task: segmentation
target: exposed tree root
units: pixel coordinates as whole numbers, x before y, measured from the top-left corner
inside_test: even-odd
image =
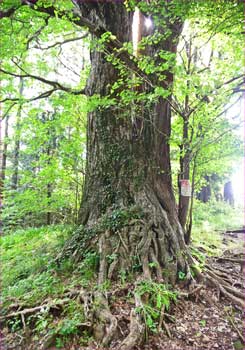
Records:
[[[86,318],[86,322],[81,324],[82,327],[92,332],[95,339],[101,346],[106,347],[112,346],[115,349],[115,341],[124,334],[124,338],[116,350],[130,350],[136,346],[140,346],[145,341],[147,329],[146,323],[144,317],[140,311],[143,305],[141,298],[137,293],[134,293],[135,305],[132,309],[130,315],[130,323],[128,329],[129,333],[125,338],[125,332],[119,333],[120,328],[116,316],[111,312],[107,296],[100,291],[90,292],[83,290],[79,291],[75,290],[70,292],[70,298],[66,297],[57,303],[53,303],[49,302],[39,306],[11,313],[5,316],[1,317],[1,321],[5,321],[10,318],[17,317],[22,317],[27,318],[31,315],[39,312],[43,309],[49,310],[53,307],[61,307],[67,303],[72,298],[77,297],[77,301],[82,303],[84,307],[84,311]],[[238,289],[234,288],[226,281],[223,284],[221,276],[215,274],[215,269],[210,269],[205,274],[206,280],[213,286],[214,286],[226,297],[241,308],[245,306],[242,293]],[[188,292],[181,292],[178,297],[192,298],[196,298],[196,301],[202,297],[201,292],[205,284],[193,284],[192,289]],[[160,315],[158,327],[158,331],[164,330],[170,339],[172,335],[165,320],[166,317],[172,321],[166,313],[163,305]],[[55,341],[55,336],[45,339],[44,344],[49,344]],[[123,288],[122,295],[126,294],[128,289]],[[234,330],[238,331],[234,323]],[[121,291],[117,289],[117,293]],[[23,326],[26,326],[24,321]],[[108,295],[114,295],[113,293]]]
[[[113,229],[109,227],[101,233],[97,238],[93,237],[92,245],[98,244],[100,262],[98,272],[98,286],[101,287],[107,279],[119,281],[120,277],[130,275],[136,277],[140,275],[142,279],[175,284],[177,276],[177,271],[182,271],[185,275],[186,279],[184,283],[190,287],[189,291],[180,293],[180,297],[200,299],[205,282],[217,288],[220,293],[240,308],[244,308],[245,304],[242,292],[233,286],[233,275],[227,275],[224,269],[215,269],[208,265],[202,274],[196,266],[196,262],[186,247],[178,227],[173,228],[161,206],[149,204],[156,199],[152,197],[148,202],[150,213],[146,213],[144,217],[128,220],[125,225]],[[136,346],[140,346],[145,340],[147,332],[147,326],[144,317],[140,311],[145,303],[145,296],[141,298],[135,291],[134,296],[135,306],[131,309],[128,330],[119,332],[120,328],[119,321],[110,309],[109,296],[101,292],[99,287],[96,291],[90,292],[83,290],[77,290],[69,291],[65,294],[65,298],[57,302],[47,301],[42,305],[13,312],[5,316],[0,317],[0,322],[5,321],[10,318],[20,317],[25,328],[25,318],[42,310],[50,310],[54,308],[60,308],[74,298],[83,304],[86,321],[83,325],[92,332],[95,340],[103,347],[116,346],[116,340],[123,335],[124,338],[116,350],[130,350]],[[165,309],[163,306],[159,316],[158,331],[164,330],[170,339],[171,333],[165,321],[165,316],[173,322],[170,315],[165,314]],[[222,260],[234,263],[241,263],[241,259],[222,258]],[[128,291],[126,287],[124,294]],[[195,278],[192,276],[195,271]],[[201,283],[197,284],[196,280]]]
[[[245,306],[245,301],[237,297],[232,293],[228,292],[226,288],[221,284],[216,281],[215,279],[210,276],[206,276],[209,281],[210,281],[213,286],[218,287],[216,288],[220,291],[222,295],[226,297],[238,307],[242,309],[243,310]]]
[[[94,311],[94,318],[96,321],[94,328],[94,335],[96,340],[101,342],[100,343],[104,346],[108,346],[114,338],[117,331],[117,320],[115,316],[111,314],[106,298],[101,294],[103,293],[96,293],[95,296],[95,303],[96,307]]]
[[[245,264],[244,259],[240,258],[239,260],[239,258],[225,257],[221,257],[217,258],[217,261],[224,261],[236,263],[244,265]]]
[[[244,309],[245,305],[244,294],[237,289],[232,286],[231,281],[230,284],[227,280],[220,276],[221,275],[212,268],[208,266],[205,267],[207,267],[207,271],[205,273],[205,277],[208,282],[213,286],[217,288],[220,293],[238,307]]]
[[[163,305],[161,310],[159,322],[158,327],[158,331],[159,333],[162,329],[163,326],[165,330],[169,338],[171,338],[171,334],[169,329],[167,325],[164,320],[165,314],[165,305]]]
[[[11,313],[0,317],[0,322],[12,318],[16,317],[21,316],[22,319],[22,321],[25,316],[37,313],[43,310],[48,310],[51,308],[56,308],[61,306],[69,302],[70,300],[69,298],[65,298],[65,299],[60,300],[57,302],[56,303],[52,302],[31,308],[27,308],[23,310],[14,312]]]
[[[140,298],[136,293],[135,296],[135,308],[131,310],[130,318],[130,322],[129,333],[128,335],[123,341],[119,347],[119,350],[128,350],[132,349],[135,345],[139,345],[144,341],[145,333],[145,328],[146,326],[144,320],[142,316],[137,310],[142,304],[142,302]]]

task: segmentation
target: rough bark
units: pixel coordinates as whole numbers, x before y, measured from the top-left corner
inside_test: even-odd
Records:
[[[102,285],[107,279],[118,280],[122,273],[126,276],[134,271],[137,264],[137,272],[144,279],[156,279],[174,284],[180,270],[186,273],[187,279],[191,277],[189,266],[193,261],[186,248],[183,231],[179,222],[172,186],[169,142],[171,126],[171,108],[169,100],[159,97],[149,105],[134,105],[134,101],[126,107],[118,106],[100,107],[88,114],[87,131],[87,149],[86,172],[83,196],[79,216],[79,222],[83,228],[71,243],[75,257],[83,254],[89,246],[94,249],[98,248],[100,261],[98,271],[98,284]],[[87,3],[76,1],[83,16],[91,23],[97,23],[115,36],[121,43],[130,42],[132,38],[132,13],[126,11],[123,3],[106,2],[102,3],[93,2]],[[88,96],[98,95],[102,98],[106,96],[117,98],[116,94],[111,96],[111,86],[118,80],[120,73],[106,58],[105,52],[91,51],[91,72],[85,89]],[[128,337],[122,342],[122,350],[130,349],[141,343],[144,337],[144,324],[137,312],[137,305],[140,301],[136,297],[135,306],[131,313]],[[182,23],[176,22],[168,25],[172,33],[168,38],[162,39],[160,43],[146,48],[144,53],[153,56],[161,49],[175,54],[179,35],[182,29]],[[93,323],[107,324],[106,330],[101,336],[101,342],[108,343],[113,338],[116,325],[106,303],[101,299],[103,306],[94,316]],[[165,81],[160,81],[153,73],[150,77],[151,85],[143,81],[138,91],[149,92],[153,85],[171,89],[173,81],[173,74],[167,70]],[[161,64],[162,60],[156,58],[156,64]],[[124,58],[119,55],[119,56],[125,65]],[[105,49],[110,52],[110,46]],[[135,74],[129,69],[131,75]]]
[[[169,101],[159,97],[150,108],[141,108],[137,117],[142,123],[133,123],[130,110],[122,110],[115,107],[104,108],[100,107],[88,114],[87,139],[87,161],[84,193],[80,213],[80,223],[92,228],[102,216],[119,208],[138,207],[143,214],[142,219],[127,225],[120,231],[108,230],[98,238],[100,248],[101,262],[98,282],[102,283],[106,278],[115,276],[117,271],[129,269],[135,256],[139,257],[144,276],[148,278],[155,274],[159,279],[163,277],[163,269],[177,272],[177,268],[186,271],[186,262],[184,256],[186,249],[182,230],[178,218],[172,187],[169,145],[171,110]],[[128,42],[132,40],[132,14],[126,11],[123,4],[103,3],[105,4],[80,4],[80,9],[90,22],[98,21],[105,28],[118,38],[119,42]],[[93,51],[91,55],[91,72],[86,89],[88,96],[96,94],[102,97],[109,95],[111,86],[118,80],[118,71],[107,61],[103,52]],[[175,22],[173,26],[169,24],[172,34],[169,38],[163,40],[155,47],[149,47],[147,53],[153,54],[160,50],[176,53],[177,39],[183,24]],[[163,83],[158,81],[153,75],[151,81],[160,86],[171,86],[173,79],[172,73],[166,71],[166,79]],[[117,252],[118,259],[111,264],[107,261],[107,257]],[[149,262],[154,262],[155,267],[153,271],[149,266]],[[142,90],[150,88],[143,85]]]

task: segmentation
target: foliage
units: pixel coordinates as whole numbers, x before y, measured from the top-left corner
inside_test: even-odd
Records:
[[[63,288],[59,280],[52,270],[52,258],[58,253],[71,231],[72,227],[54,226],[48,227],[34,228],[26,230],[20,230],[8,235],[3,236],[0,240],[1,246],[1,258],[2,274],[1,278],[3,303],[9,303],[7,299],[12,298],[26,300],[31,304],[41,300],[47,296],[62,292]]]
[[[71,103],[77,103],[73,99],[63,96],[63,108],[53,107],[50,105],[48,113],[44,112],[42,108],[32,108],[27,111],[27,116],[22,119],[20,127],[18,131],[21,135],[21,147],[19,151],[19,155],[18,186],[17,190],[13,189],[11,182],[14,169],[10,166],[7,171],[7,178],[5,181],[5,206],[2,214],[5,226],[5,229],[10,228],[19,224],[24,225],[39,225],[45,223],[48,212],[51,217],[52,222],[68,221],[73,222],[77,220],[78,209],[81,198],[81,191],[83,180],[83,175],[80,170],[83,169],[84,155],[85,130],[83,133],[84,125],[82,115],[78,118],[76,114],[71,111]],[[12,162],[13,156],[11,149],[14,145],[15,139],[9,143],[9,155],[8,159]],[[83,108],[81,103],[76,108]],[[58,101],[53,101],[54,106]]]
[[[222,241],[222,235],[226,230],[233,229],[239,229],[243,227],[244,221],[244,209],[240,207],[233,208],[225,202],[212,200],[207,203],[203,203],[195,199],[194,208],[194,215],[193,219],[194,223],[193,228],[193,234],[192,236],[193,246],[199,248],[203,248],[205,252],[209,255],[217,255],[221,254],[224,248]],[[198,255],[197,258],[201,263],[204,262],[202,254],[194,249],[192,252],[193,255]]]
[[[141,297],[142,303],[136,310],[143,315],[145,322],[146,326],[153,332],[157,332],[157,326],[162,309],[164,307],[167,311],[170,307],[170,303],[173,301],[176,302],[177,298],[177,293],[168,289],[168,286],[148,280],[143,281],[139,282],[136,288],[136,295],[139,295]]]
[[[243,211],[243,207],[232,207],[228,204],[222,201],[217,201],[213,199],[207,203],[203,203],[195,199],[194,210],[194,224],[196,228],[200,228],[204,231],[219,231],[223,232],[230,229],[238,229],[243,227],[244,222]]]
[[[172,159],[173,165],[188,153],[190,170],[197,168],[194,185],[201,186],[203,176],[210,174],[229,174],[231,161],[241,156],[242,142],[234,131],[237,125],[224,114],[224,109],[231,101],[231,97],[242,85],[242,30],[243,10],[239,1],[184,1],[180,0],[126,1],[127,9],[132,12],[137,6],[154,21],[154,34],[145,36],[138,45],[140,55],[136,57],[132,43],[120,43],[114,35],[100,27],[92,30],[103,34],[97,39],[85,38],[85,30],[73,10],[75,1],[39,1],[31,8],[32,0],[23,6],[17,1],[3,0],[0,5],[0,11],[15,8],[14,14],[4,17],[1,12],[0,30],[2,49],[0,53],[3,97],[1,101],[4,116],[10,115],[11,125],[11,136],[5,140],[8,146],[4,191],[5,200],[2,215],[4,223],[10,234],[3,236],[0,241],[3,252],[1,262],[3,267],[2,282],[2,292],[4,312],[13,298],[19,303],[32,305],[43,302],[47,297],[58,299],[68,287],[93,285],[94,272],[98,269],[99,256],[95,248],[86,246],[88,241],[107,230],[116,235],[119,230],[142,218],[142,212],[137,207],[122,208],[114,207],[92,227],[81,226],[74,229],[67,226],[52,226],[13,231],[15,227],[37,226],[53,223],[77,223],[83,188],[83,176],[86,151],[85,142],[95,142],[85,138],[86,128],[85,117],[88,112],[104,109],[109,114],[113,108],[132,128],[138,116],[144,121],[144,109],[151,113],[156,100],[170,100],[174,116],[171,139],[167,139],[172,148]],[[137,284],[136,293],[142,301],[137,311],[143,315],[147,327],[153,332],[157,332],[157,325],[163,308],[169,309],[172,301],[176,302],[177,294],[165,285],[150,281],[142,281]],[[219,241],[216,235],[207,239],[210,229],[229,227],[233,210],[220,203],[209,203],[208,207],[196,201],[194,222],[195,226],[194,243],[205,244]],[[57,348],[64,346],[69,336],[78,334],[84,315],[77,303],[71,301],[65,308],[60,321],[41,312],[35,325],[37,333],[49,328],[51,334],[56,335]],[[90,68],[88,62],[88,46],[93,50],[98,50],[107,62],[117,69],[118,80],[106,88],[105,96],[100,96],[98,91],[88,99],[82,95],[94,93],[94,87],[85,84]],[[109,142],[105,153],[114,172],[115,161],[121,167],[128,155],[123,145],[117,148]],[[186,20],[186,30],[181,38],[178,54],[168,52],[174,37],[173,24]],[[204,258],[194,247],[191,252],[199,261],[199,268],[204,264]],[[102,187],[112,198],[123,195],[112,193],[106,180]],[[174,84],[165,85],[167,75],[174,73]],[[20,326],[20,322],[16,318],[11,325],[13,332]],[[146,132],[153,133],[159,138],[158,131],[145,125]],[[120,270],[121,283],[125,285],[126,271]],[[111,285],[109,280],[99,287],[105,291]],[[116,253],[106,257],[110,263],[116,259]],[[73,257],[82,257],[82,261],[69,259],[71,252]],[[106,137],[107,129],[101,129],[101,138]],[[68,248],[64,243],[73,231]],[[183,134],[183,128],[188,122],[188,134]],[[179,270],[179,280],[187,276]],[[209,62],[204,56],[204,49],[208,52]],[[135,261],[135,270],[139,269],[139,261]],[[18,181],[12,182],[15,174]],[[58,254],[63,259],[56,259]],[[161,137],[166,138],[165,132]]]
[[[177,173],[183,178],[192,180],[194,191],[198,192],[204,184],[204,177],[212,175],[223,178],[223,182],[228,179],[238,161],[243,155],[243,141],[238,132],[242,125],[243,121],[238,109],[242,94],[239,90],[243,82],[242,61],[243,63],[242,36],[238,34],[234,35],[226,32],[223,25],[214,27],[211,35],[207,28],[209,19],[205,17],[186,20],[183,33],[180,40],[176,59],[174,89],[174,117],[172,121],[172,134],[171,138],[172,152],[172,162],[177,185]],[[228,14],[230,10],[229,4],[226,9]],[[237,28],[241,27],[239,21]],[[234,42],[236,42],[234,50]]]
[[[55,302],[63,298],[64,291],[79,286],[87,286],[91,283],[98,261],[98,256],[94,253],[88,253],[81,263],[76,264],[69,259],[63,260],[58,266],[55,262],[56,257],[73,230],[72,226],[55,225],[36,228],[23,229],[1,237],[0,241],[1,255],[0,261],[2,269],[1,281],[2,287],[1,295],[2,305],[2,313],[7,312],[8,308],[14,301],[20,305],[28,305],[28,307],[40,305],[46,301],[51,299]],[[46,310],[41,311],[35,315],[31,316],[26,320],[27,324],[34,329],[34,333],[39,336],[47,333],[54,338],[56,345],[66,344],[72,337],[78,335],[83,343],[86,344],[91,336],[84,331],[81,331],[80,325],[84,320],[83,306],[78,302],[72,299],[63,306],[62,314],[57,317],[53,315]],[[16,332],[22,329],[23,325],[21,319],[17,318],[13,318],[8,321],[8,326],[12,332]]]
[[[50,220],[54,223],[64,221],[73,222],[77,220],[82,191],[85,150],[85,128],[83,118],[89,110],[112,107],[120,112],[120,116],[133,119],[142,112],[142,103],[146,109],[151,109],[155,101],[160,98],[168,99],[172,91],[172,87],[163,86],[167,70],[175,75],[173,90],[174,96],[173,111],[175,115],[172,130],[171,144],[172,148],[172,162],[178,173],[175,162],[187,152],[191,152],[190,168],[197,162],[195,188],[201,187],[203,176],[208,173],[225,174],[231,172],[230,159],[241,155],[242,141],[234,134],[233,125],[224,118],[215,119],[230,98],[231,90],[237,87],[236,83],[223,84],[228,80],[241,72],[243,56],[242,49],[242,28],[243,12],[241,4],[235,1],[203,2],[194,1],[186,2],[175,0],[168,3],[159,0],[148,3],[144,1],[126,1],[125,4],[130,12],[137,6],[153,20],[156,28],[153,33],[142,38],[138,45],[141,54],[134,58],[133,44],[129,42],[122,43],[112,51],[108,50],[108,45],[115,42],[117,38],[110,32],[104,31],[98,39],[84,37],[85,29],[76,24],[76,17],[73,13],[73,3],[69,1],[62,2],[56,1],[38,2],[33,9],[28,6],[17,7],[18,1],[12,3],[6,0],[0,5],[3,10],[16,6],[14,18],[1,18],[0,27],[2,41],[1,66],[3,70],[3,113],[10,111],[12,124],[16,124],[16,113],[21,109],[20,127],[9,145],[7,177],[5,183],[5,206],[3,214],[5,225],[40,225]],[[105,57],[118,71],[118,79],[108,90],[108,94],[102,97],[95,93],[88,101],[82,95],[89,69],[88,49],[100,51]],[[159,47],[153,55],[146,54],[159,45],[171,39],[173,34],[167,23],[168,16],[172,21],[179,17],[186,24],[180,41],[177,55]],[[11,175],[13,171],[13,151],[17,136],[21,139],[18,172],[19,181],[17,190],[11,187]],[[182,136],[183,120],[178,113],[191,111],[193,106],[197,107],[189,116],[189,127],[193,132],[193,136],[188,141]],[[136,75],[120,57],[126,53],[142,73]],[[154,77],[154,83],[151,89],[141,89],[148,78]],[[18,75],[24,75],[24,91],[20,93]],[[50,9],[54,6],[54,16],[38,10],[42,4],[44,9]],[[44,76],[51,83],[52,90],[47,90],[51,86],[43,80]],[[188,52],[191,56],[190,66],[188,71]],[[42,120],[44,113],[48,119],[52,116],[52,120]],[[49,148],[54,140],[56,145]],[[31,107],[26,106],[30,99]],[[207,97],[212,102],[207,104]],[[211,58],[208,63],[206,55]],[[46,114],[47,108],[51,113]],[[188,106],[185,105],[188,97]]]

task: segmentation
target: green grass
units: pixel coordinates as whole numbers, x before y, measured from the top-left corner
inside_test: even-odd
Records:
[[[30,305],[40,302],[47,296],[62,293],[64,287],[60,280],[65,277],[65,272],[59,276],[55,270],[53,260],[61,249],[71,230],[71,227],[57,226],[50,226],[48,227],[34,228],[18,230],[13,233],[0,237],[1,258],[0,256],[1,270],[2,302],[8,304],[13,300],[20,300],[25,302]]]
[[[39,228],[33,228],[18,230],[0,238],[0,244],[1,254],[0,258],[1,270],[1,297],[3,304],[3,311],[7,309],[10,304],[17,303],[22,303],[28,306],[40,305],[46,298],[57,298],[62,297],[64,291],[70,288],[89,285],[93,280],[94,272],[97,268],[98,262],[98,257],[96,253],[91,252],[86,254],[85,259],[79,263],[75,263],[70,259],[66,259],[61,262],[59,266],[53,261],[60,252],[65,242],[73,231],[73,228],[69,226],[55,225],[57,226],[46,226]]]
[[[194,245],[199,247],[204,248],[208,255],[217,255],[221,254],[224,248],[222,241],[223,238],[221,234],[228,230],[243,228],[244,223],[244,211],[242,207],[237,207],[233,208],[226,203],[222,202],[210,201],[207,203],[203,203],[197,200],[196,200],[194,205],[193,218],[192,241]]]
[[[197,200],[196,199],[194,206],[193,214],[194,228],[200,228],[205,231],[209,231],[214,230],[222,232],[226,231],[226,230],[242,228],[244,224],[244,207],[232,207],[226,203],[221,201],[217,202],[218,201],[211,200],[207,203],[203,203]]]
[[[48,300],[58,300],[64,298],[64,292],[75,287],[80,288],[93,282],[94,271],[97,267],[98,256],[94,253],[87,253],[84,260],[79,263],[75,263],[70,259],[63,260],[59,266],[54,261],[67,239],[73,231],[73,227],[57,225],[37,228],[22,229],[1,237],[0,242],[1,255],[0,259],[1,269],[1,290],[2,314],[9,313],[9,306],[13,304],[23,305],[24,308],[41,305]],[[57,317],[45,311],[30,316],[26,321],[30,326],[34,333],[34,337],[41,337],[45,334],[54,335],[54,341],[57,348],[62,347],[75,337],[79,335],[79,341],[86,343],[90,340],[90,335],[85,332],[80,330],[80,326],[84,319],[83,306],[75,300],[72,299],[63,306],[61,314]],[[7,325],[11,332],[21,332],[23,325],[20,317],[9,319]]]

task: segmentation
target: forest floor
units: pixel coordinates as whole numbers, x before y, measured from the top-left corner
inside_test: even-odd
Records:
[[[158,333],[146,334],[147,340],[145,345],[135,347],[134,350],[213,350],[240,350],[244,349],[243,314],[243,310],[232,305],[230,301],[220,295],[218,290],[211,287],[202,285],[197,293],[188,298],[184,296],[180,297],[176,303],[172,303],[171,307],[167,312]],[[96,343],[88,335],[84,345],[81,344],[81,335],[77,334],[73,335],[63,347],[62,344],[54,346],[51,345],[43,346],[43,341],[31,336],[26,329],[26,334],[18,332],[10,332],[6,326],[2,331],[2,343],[0,346],[0,350],[38,350],[47,349],[54,350],[58,349],[67,350],[102,350],[103,347]],[[118,349],[122,340],[126,337],[130,320],[130,312],[133,306],[134,301],[130,294],[134,287],[134,283],[125,283],[123,287],[118,285],[111,286],[109,293],[111,297],[110,307],[112,312],[116,317],[118,322],[119,333],[117,339],[111,345],[110,349]],[[229,279],[233,281],[233,286],[244,292],[244,272],[239,264],[229,261],[221,260],[211,255],[206,261],[206,264],[226,273]],[[227,256],[237,258],[238,255],[244,253],[244,234],[231,234],[223,234],[223,246],[228,248],[223,250],[222,258]],[[179,293],[184,295],[186,289],[180,285],[177,289]],[[57,323],[59,316],[57,315]]]
[[[149,339],[149,343],[145,346],[137,349],[146,350],[205,350],[241,350],[245,349],[244,340],[244,318],[243,311],[238,309],[231,304],[226,298],[220,297],[218,291],[214,288],[203,287],[199,296],[196,300],[182,300],[172,309],[172,314],[175,318],[175,323],[169,323],[168,326],[171,338],[167,336],[165,331],[160,334],[154,336]],[[244,273],[240,271],[240,267],[230,262],[218,262],[213,258],[209,258],[209,264],[226,272],[228,275],[233,277],[234,285],[244,292]],[[237,255],[237,249],[233,252],[229,251],[229,256]]]

